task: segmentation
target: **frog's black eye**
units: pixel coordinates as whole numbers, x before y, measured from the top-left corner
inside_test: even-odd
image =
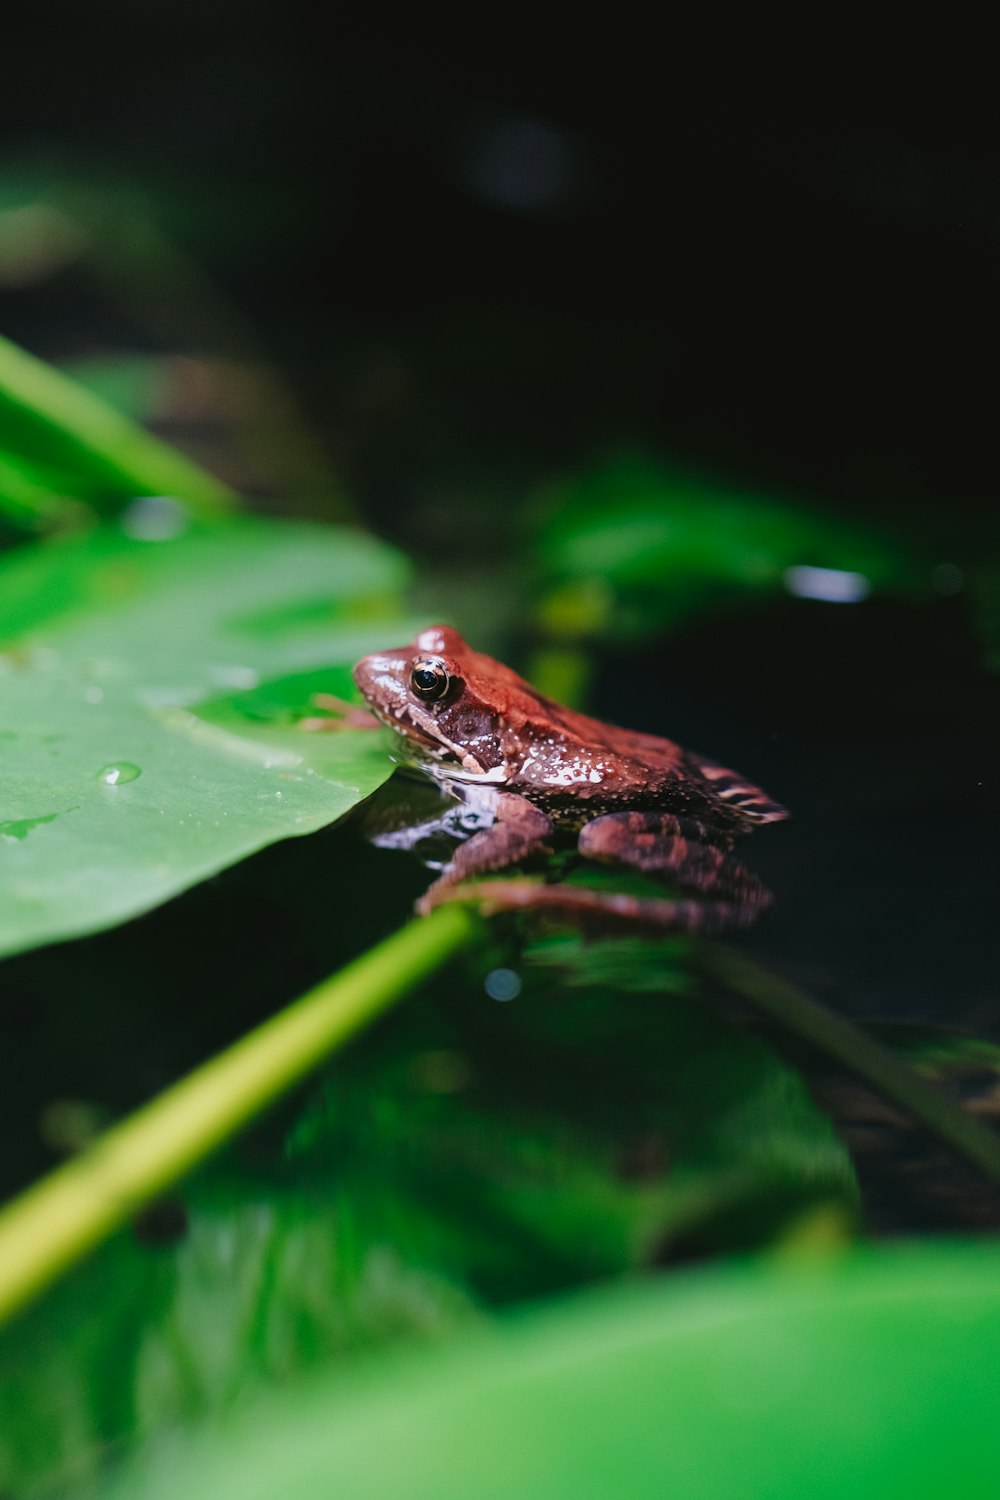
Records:
[[[410,681],[412,689],[417,697],[427,702],[438,701],[446,695],[452,682],[451,675],[440,658],[432,657],[417,658],[411,667]]]

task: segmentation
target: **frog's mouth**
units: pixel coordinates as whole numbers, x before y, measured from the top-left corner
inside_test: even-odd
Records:
[[[505,764],[487,769],[470,753],[444,736],[432,716],[408,701],[389,707],[369,701],[375,715],[398,736],[400,743],[400,761],[414,765],[434,776],[445,774],[451,779],[467,783],[502,784],[509,778]]]
[[[399,717],[407,719],[407,727],[400,735],[411,754],[400,757],[412,761],[430,774],[438,776],[444,773],[452,780],[471,783],[504,784],[508,778],[507,768],[504,764],[488,769],[469,752],[447,739],[436,727],[433,735],[423,727],[407,705],[407,712]],[[395,730],[400,732],[400,723],[385,715],[378,715]]]

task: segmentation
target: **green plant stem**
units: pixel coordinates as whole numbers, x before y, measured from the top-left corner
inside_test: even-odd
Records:
[[[185,501],[197,514],[214,515],[228,511],[237,499],[229,487],[55,369],[0,336],[0,401],[18,425],[32,435],[33,441],[70,472],[78,471],[100,478],[111,489],[126,496],[169,495]]]
[[[718,946],[704,947],[698,955],[702,971],[795,1034],[844,1064],[965,1160],[977,1167],[989,1180],[1000,1183],[1000,1136],[962,1109],[960,1105],[852,1023],[830,1011],[796,987],[780,979],[740,953]]]
[[[330,1053],[459,949],[474,933],[477,919],[469,909],[451,904],[400,930],[172,1087],[96,1141],[93,1146],[39,1182],[0,1211],[0,1322],[14,1313],[67,1268],[321,1062]]]

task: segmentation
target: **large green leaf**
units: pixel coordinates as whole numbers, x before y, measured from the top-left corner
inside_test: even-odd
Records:
[[[681,1496],[688,1500],[801,1500],[882,1500],[888,1495],[994,1497],[1000,1463],[1000,1255],[995,1247],[951,1246],[869,1252],[819,1267],[718,1269],[573,1301],[480,1337],[466,1347],[373,1370],[352,1388],[328,1377],[271,1398],[179,1450],[174,1443],[111,1487],[114,1496],[150,1500],[190,1493],[208,1500],[325,1500],[329,1496],[502,1500],[522,1494],[536,1500]]]
[[[347,693],[354,659],[407,629],[392,612],[405,569],[396,555],[363,534],[294,524],[235,522],[195,528],[171,539],[143,541],[110,527],[70,542],[35,545],[8,556],[0,570],[0,953],[100,929],[135,915],[278,838],[310,832],[341,815],[384,780],[391,766],[379,737],[361,732],[306,735],[292,721],[317,687]],[[170,510],[131,516],[132,531],[173,529]]]

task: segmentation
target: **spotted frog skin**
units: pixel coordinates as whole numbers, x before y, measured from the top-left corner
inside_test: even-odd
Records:
[[[444,792],[475,810],[479,830],[458,846],[417,907],[424,914],[444,900],[475,897],[487,911],[532,908],[675,931],[713,931],[750,926],[771,903],[767,889],[730,853],[737,839],[758,825],[785,819],[786,811],[738,774],[662,738],[605,724],[547,700],[508,667],[469,647],[453,628],[437,625],[422,632],[412,645],[366,656],[354,668],[355,680],[377,720],[390,726],[405,742],[405,758],[438,782]],[[684,895],[650,899],[562,884],[488,881],[463,890],[465,881],[517,865],[569,835],[583,858],[629,867],[658,879]]]

